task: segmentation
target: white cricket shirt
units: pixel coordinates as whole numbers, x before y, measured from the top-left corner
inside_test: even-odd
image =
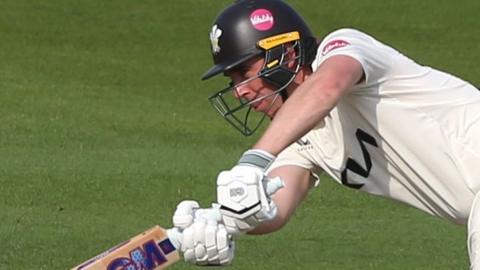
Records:
[[[460,224],[466,223],[474,195],[480,188],[480,92],[467,82],[449,74],[416,63],[392,48],[359,31],[351,29],[341,29],[331,33],[324,39],[319,47],[316,59],[312,65],[314,71],[327,59],[336,55],[345,55],[354,58],[363,66],[365,80],[346,93],[337,105],[321,123],[296,143],[292,144],[280,154],[270,169],[285,165],[296,165],[315,171],[321,168],[340,183],[369,193],[397,200]]]

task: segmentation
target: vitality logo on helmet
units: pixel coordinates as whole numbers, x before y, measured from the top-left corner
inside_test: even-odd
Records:
[[[274,24],[274,18],[272,14],[269,10],[265,9],[258,9],[251,13],[250,20],[254,28],[260,31],[266,31],[272,28]]]

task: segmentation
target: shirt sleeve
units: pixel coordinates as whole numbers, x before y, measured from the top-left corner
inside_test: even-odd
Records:
[[[387,75],[392,65],[394,57],[398,52],[376,40],[370,36],[357,30],[351,29],[340,29],[329,34],[321,43],[318,49],[316,58],[312,65],[314,71],[326,60],[337,55],[344,55],[349,56],[357,60],[362,65],[365,76],[365,84],[375,84],[382,81]]]
[[[267,174],[273,170],[280,167],[285,166],[298,166],[309,170],[312,176],[315,180],[314,186],[317,187],[321,181],[319,176],[322,171],[322,169],[314,165],[307,157],[303,156],[300,152],[296,150],[294,143],[281,152],[277,157],[271,166],[267,169]]]
[[[312,170],[314,168],[314,164],[295,149],[295,143],[288,147],[280,153],[272,164],[268,169],[267,173],[268,173],[274,169],[282,166],[286,166],[290,165],[297,166],[304,168],[308,170]]]

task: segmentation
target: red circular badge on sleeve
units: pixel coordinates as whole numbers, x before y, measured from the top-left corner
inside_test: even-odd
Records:
[[[338,40],[333,40],[327,43],[324,47],[322,51],[322,55],[326,55],[327,54],[331,51],[338,48],[344,47],[349,45],[351,44],[344,40],[336,39]]]

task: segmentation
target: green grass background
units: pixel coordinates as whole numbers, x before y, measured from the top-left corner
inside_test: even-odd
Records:
[[[215,199],[215,179],[218,172],[231,166],[256,138],[244,138],[221,120],[209,106],[206,97],[226,82],[221,79],[201,83],[199,78],[211,64],[208,35],[213,17],[230,1],[208,0],[79,0],[48,0],[44,1],[2,0],[0,4],[0,269],[67,269],[104,250],[156,224],[170,226],[173,210],[180,199],[195,198],[205,206]],[[464,229],[393,202],[369,196],[337,185],[325,177],[321,187],[313,191],[288,225],[278,233],[257,237],[248,236],[238,240],[235,262],[230,269],[468,269]],[[291,0],[291,4],[301,12],[319,37],[339,27],[354,27],[370,33],[420,62],[458,75],[479,85],[480,0],[433,0],[415,1],[373,0],[355,1]],[[171,269],[193,269],[197,267],[179,263]]]

